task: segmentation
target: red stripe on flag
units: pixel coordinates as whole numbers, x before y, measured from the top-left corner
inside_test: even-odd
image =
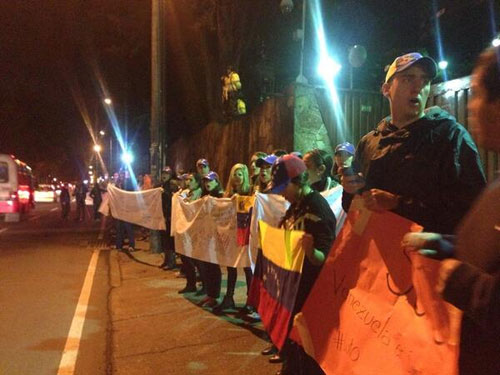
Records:
[[[257,297],[258,305],[257,310],[261,318],[262,322],[272,341],[281,351],[288,334],[292,314],[282,305],[271,296],[264,287],[262,282],[263,281],[254,276],[252,283],[252,288],[253,290],[256,286],[259,290],[258,296],[253,296],[252,300],[256,301],[255,297]]]

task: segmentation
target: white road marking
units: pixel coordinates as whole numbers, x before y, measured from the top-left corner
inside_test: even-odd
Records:
[[[57,375],[67,375],[74,374],[82,333],[91,292],[99,254],[100,250],[94,250],[87,271],[81,292],[64,348]]]
[[[2,228],[4,229],[0,229],[0,233],[4,232],[8,230],[8,228]]]
[[[52,212],[58,210],[58,207],[54,207],[56,208],[52,208],[50,211]]]
[[[27,220],[30,221],[40,218],[40,215],[36,215],[32,217]]]

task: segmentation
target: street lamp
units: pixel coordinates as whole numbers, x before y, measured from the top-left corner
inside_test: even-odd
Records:
[[[104,103],[107,105],[111,105],[112,104],[112,100],[111,99],[107,97],[107,98],[104,99]]]
[[[95,144],[93,147],[94,151],[98,153],[100,152],[102,148],[99,144]]]

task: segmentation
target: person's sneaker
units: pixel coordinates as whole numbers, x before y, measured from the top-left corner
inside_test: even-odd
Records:
[[[175,273],[175,277],[178,278],[186,278],[185,274],[180,271],[179,271]]]
[[[131,252],[135,252],[136,250],[136,249],[132,247],[128,247],[128,251]]]
[[[186,287],[178,291],[178,294],[191,293],[193,293],[197,291],[196,287],[194,286],[186,286]]]
[[[227,295],[223,298],[222,302],[213,309],[213,313],[218,314],[222,314],[224,311],[229,310],[233,310],[235,309],[235,305],[234,300],[232,296],[227,296]]]

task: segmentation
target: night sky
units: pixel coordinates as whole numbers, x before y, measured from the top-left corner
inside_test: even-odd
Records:
[[[123,132],[143,163],[138,164],[139,169],[147,166],[150,101],[150,0],[12,0],[0,2],[0,45],[2,49],[0,61],[0,152],[12,153],[32,166],[38,176],[51,174],[67,179],[77,178],[90,162],[92,141],[85,123],[94,124],[95,129],[111,130],[102,104],[103,86],[113,101],[113,107]],[[253,81],[254,67],[263,61],[274,69],[278,85],[284,86],[295,78],[298,68],[298,43],[292,39],[292,31],[300,26],[300,0],[291,14],[284,16],[279,12],[279,0],[254,1],[244,0],[185,0],[175,2],[167,15],[167,90],[168,94],[167,121],[170,130],[198,128],[213,118],[219,103],[210,95],[218,91],[219,77],[225,66],[238,50],[238,67],[244,83]],[[437,58],[436,19],[440,25],[443,51],[450,64],[448,78],[457,78],[469,74],[474,60],[482,49],[488,46],[496,31],[498,1],[474,0],[409,1],[405,0],[323,0],[322,5],[327,37],[330,47],[344,67],[348,67],[347,52],[351,45],[360,44],[366,47],[369,56],[363,67],[355,70],[355,88],[377,90],[383,78],[383,67],[401,53],[418,50]],[[231,48],[222,48],[215,31],[224,22],[242,22],[242,15],[219,11],[230,3],[240,5],[247,13],[244,17],[266,21],[253,25],[255,38],[244,40],[235,34]],[[310,16],[306,27],[305,72],[311,82],[315,82],[314,71],[316,53]],[[207,33],[190,39],[203,42],[185,44],[180,49],[171,26],[185,33]],[[258,88],[248,83],[250,102],[258,96]],[[338,83],[346,87],[348,68],[343,68]],[[197,87],[198,96],[189,93],[185,86]],[[179,4],[185,6],[186,14],[180,14]],[[214,22],[215,9],[219,17]]]

